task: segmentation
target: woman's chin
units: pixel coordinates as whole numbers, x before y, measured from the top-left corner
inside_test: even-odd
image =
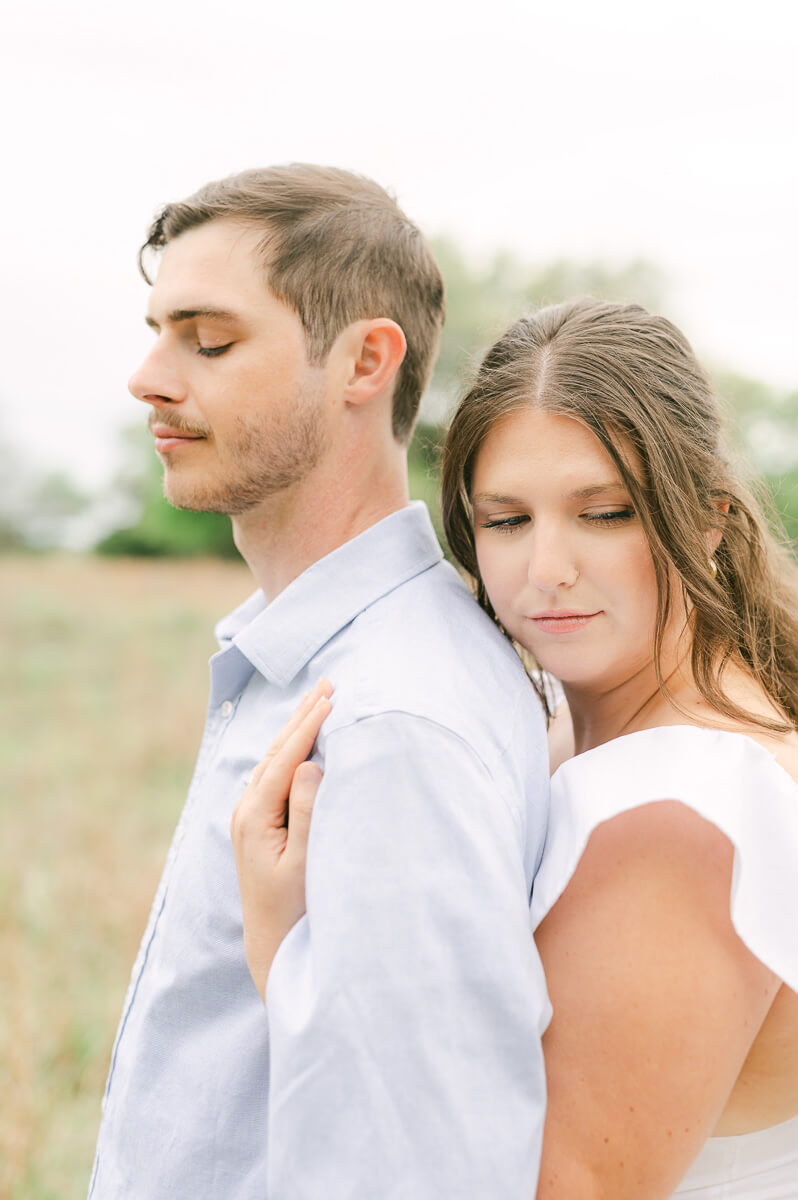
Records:
[[[549,644],[542,646],[536,638],[535,644],[520,643],[533,659],[540,669],[553,676],[563,683],[586,686],[599,684],[604,676],[614,673],[612,664],[591,661],[591,657],[584,647]]]

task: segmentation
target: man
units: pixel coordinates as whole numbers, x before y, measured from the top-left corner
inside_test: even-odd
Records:
[[[406,449],[436,350],[444,312],[441,274],[419,232],[378,185],[342,171],[303,165],[249,172],[206,186],[156,219],[144,249],[163,251],[146,318],[156,334],[153,349],[131,380],[131,392],[146,404],[169,500],[176,506],[231,514],[236,542],[260,589],[218,626],[207,723],[194,777],[134,969],[111,1061],[91,1193],[95,1200],[171,1200],[508,1199],[534,1194],[544,1106],[540,1033],[548,1016],[548,1000],[528,924],[528,900],[545,828],[548,772],[543,721],[536,698],[514,653],[443,559],[423,505],[407,503]],[[271,967],[265,1008],[247,969],[230,821],[249,774],[304,693],[324,675],[335,684],[335,704],[315,751],[325,776],[314,811],[307,865],[307,914],[282,943]]]

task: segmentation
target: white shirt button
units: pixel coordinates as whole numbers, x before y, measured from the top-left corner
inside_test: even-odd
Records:
[[[227,719],[232,715],[234,707],[233,703],[229,700],[225,700],[220,707],[220,711],[223,718]]]

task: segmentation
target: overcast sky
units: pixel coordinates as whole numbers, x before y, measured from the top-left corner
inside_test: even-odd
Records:
[[[494,0],[478,7],[418,0],[395,5],[349,0],[297,0],[277,6],[259,0],[143,0],[119,6],[98,0],[30,0],[5,16],[0,81],[4,117],[0,317],[5,346],[0,383],[0,440],[11,441],[34,462],[66,469],[86,486],[101,485],[116,469],[118,430],[145,419],[125,382],[152,338],[143,323],[147,287],[136,276],[135,253],[155,208],[212,178],[246,167],[298,159],[356,168],[389,187],[426,233],[452,232],[477,256],[505,246],[537,264],[561,256],[621,262],[642,255],[661,265],[672,284],[668,309],[706,357],[784,387],[798,387],[796,216],[798,212],[798,40],[788,4],[781,2],[594,0]]]

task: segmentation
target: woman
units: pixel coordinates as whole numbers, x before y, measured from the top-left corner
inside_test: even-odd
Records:
[[[798,570],[767,529],[757,505],[728,463],[710,387],[684,337],[668,322],[637,307],[580,300],[518,320],[489,352],[448,433],[443,466],[443,506],[447,537],[460,564],[474,577],[478,600],[513,640],[562,683],[573,723],[574,755],[554,772],[549,837],[532,898],[532,923],[555,1013],[544,1039],[549,1094],[538,1197],[670,1197],[798,1197],[798,739]],[[256,783],[282,808],[296,767],[293,797],[307,809],[317,783],[300,767],[329,708],[330,686],[323,682],[272,748]],[[302,910],[300,853],[295,848],[274,871],[275,946]]]

